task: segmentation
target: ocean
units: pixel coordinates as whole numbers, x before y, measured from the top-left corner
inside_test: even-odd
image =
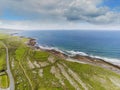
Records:
[[[36,30],[37,31],[33,30],[35,31],[21,31],[17,34],[20,36],[31,37],[37,39],[38,45],[45,48],[50,49],[56,49],[61,51],[67,54],[72,55],[80,54],[81,55],[87,55],[93,57],[101,58],[108,61],[118,65],[120,65],[120,31],[106,31],[98,30],[100,31],[90,30],[38,30],[40,31]]]

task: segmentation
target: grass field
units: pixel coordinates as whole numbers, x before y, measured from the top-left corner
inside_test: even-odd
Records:
[[[1,75],[0,76],[0,88],[8,88],[9,84],[9,80],[7,75],[5,74]]]
[[[5,49],[0,41],[0,72],[3,71],[7,70],[6,69],[6,53]]]
[[[23,38],[6,36],[9,38],[3,38],[2,36],[2,41],[7,45],[9,49],[10,61],[11,68],[15,81],[15,90],[120,90],[120,75],[113,72],[100,67],[90,65],[71,62],[65,60],[48,52],[41,50],[36,50],[26,45],[26,41],[29,39]],[[4,76],[0,76],[0,86],[3,87],[8,86],[8,79],[6,75]],[[0,58],[4,58],[4,54],[6,54],[2,52]],[[3,67],[6,66],[4,61]],[[1,39],[1,35],[0,37]]]
[[[6,72],[6,68],[7,70],[6,65],[6,52],[5,47],[4,47],[2,42],[8,37],[8,35],[2,34],[0,34],[0,88],[4,88],[4,89],[9,87],[9,78]]]

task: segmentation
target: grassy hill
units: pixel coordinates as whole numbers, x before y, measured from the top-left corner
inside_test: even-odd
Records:
[[[26,38],[22,38],[14,36],[4,35],[0,34],[0,41],[1,41],[6,44],[9,49],[10,61],[11,69],[14,77],[15,83],[15,90],[120,90],[120,75],[111,71],[100,67],[87,64],[85,64],[73,62],[68,61],[56,55],[46,51],[27,46],[26,43],[29,40]],[[3,65],[3,67],[0,67],[2,69],[6,68],[4,67],[6,66],[3,57],[4,59],[4,49],[3,50],[1,55],[0,53],[0,65]],[[1,86],[4,82],[1,78],[1,75],[0,77],[0,88],[2,88]],[[2,50],[1,47],[0,50]]]

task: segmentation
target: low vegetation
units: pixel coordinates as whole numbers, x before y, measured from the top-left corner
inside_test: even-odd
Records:
[[[113,72],[100,67],[90,65],[86,64],[82,64],[68,61],[63,59],[58,56],[56,56],[53,54],[39,49],[35,49],[26,45],[26,41],[29,39],[11,36],[8,38],[2,38],[2,41],[6,44],[9,49],[10,61],[11,69],[14,77],[15,83],[15,90],[120,90],[120,75]],[[8,86],[8,80],[5,79],[9,79],[8,78],[5,73],[5,76],[0,76],[0,87]],[[3,55],[1,54],[0,58],[3,58],[4,56],[4,52]],[[3,66],[6,66],[4,63],[2,68],[6,68]],[[1,47],[0,50],[2,50]]]
[[[2,73],[4,74],[0,75],[0,88],[3,88],[4,89],[9,87],[9,79],[6,73]]]
[[[9,79],[7,74],[6,71],[7,67],[6,69],[6,51],[4,46],[3,45],[2,40],[4,40],[6,36],[7,35],[0,35],[0,88],[4,88],[4,89],[9,87]]]
[[[0,48],[0,72],[7,70],[6,69],[6,56],[5,49],[4,48]]]

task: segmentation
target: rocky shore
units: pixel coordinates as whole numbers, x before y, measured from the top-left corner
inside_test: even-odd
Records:
[[[88,64],[101,67],[112,71],[117,73],[120,74],[120,66],[115,65],[102,59],[90,57],[91,56],[86,56],[78,55],[72,56],[66,55],[66,54],[61,52],[54,49],[45,49],[40,47],[35,44],[37,43],[36,39],[30,38],[29,39],[29,40],[27,44],[28,45],[33,48],[35,49],[42,50],[46,51],[57,56],[66,60],[72,61],[73,62],[77,62],[81,63]]]

